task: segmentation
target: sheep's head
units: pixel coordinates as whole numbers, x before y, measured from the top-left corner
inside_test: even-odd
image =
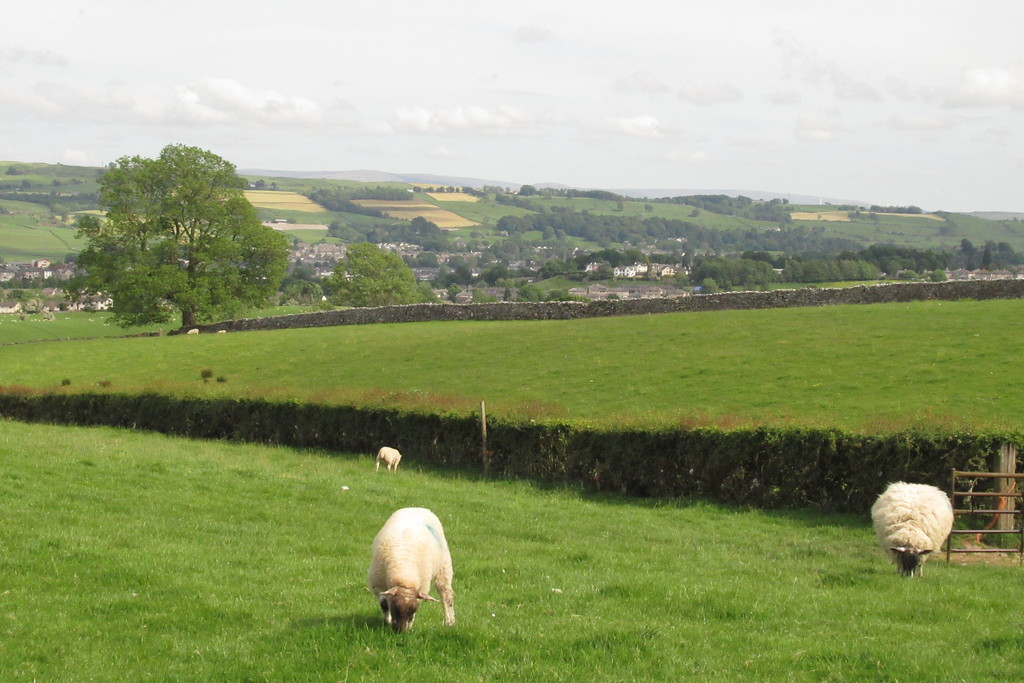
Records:
[[[412,626],[416,612],[421,601],[437,601],[436,599],[415,589],[401,586],[395,586],[379,594],[382,610],[385,616],[385,620],[396,633],[400,633]]]
[[[891,547],[890,549],[895,555],[897,570],[900,575],[907,576],[913,576],[921,573],[921,565],[932,551],[931,549],[918,550],[914,547]]]

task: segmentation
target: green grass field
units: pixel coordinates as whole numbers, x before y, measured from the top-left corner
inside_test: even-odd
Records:
[[[569,417],[592,422],[738,425],[756,423],[825,425],[872,431],[929,423],[1019,428],[1024,410],[1024,392],[1013,371],[1024,352],[1024,301],[993,300],[650,315],[567,321],[448,322],[332,327],[246,333],[16,345],[5,347],[2,384],[54,388],[67,378],[75,389],[110,381],[114,390],[196,391],[348,402],[378,400],[471,411],[484,399],[490,414]],[[199,372],[206,367],[227,382],[203,385]]]
[[[46,320],[41,314],[28,314],[24,316],[9,314],[0,316],[0,344],[7,344],[32,341],[110,337],[122,336],[171,328],[167,325],[150,325],[126,328],[121,328],[108,322],[112,314],[107,312],[59,312],[54,314],[54,320]]]
[[[0,207],[11,213],[0,215],[0,257],[8,262],[26,262],[41,258],[62,261],[69,253],[78,253],[84,242],[76,237],[76,227],[69,225],[60,225],[48,212],[45,206],[30,203],[0,200]]]
[[[146,325],[123,328],[110,322],[113,313],[102,312],[56,312],[52,320],[47,320],[40,314],[25,314],[23,320],[20,314],[10,314],[0,315],[0,345],[36,341],[98,338],[103,337],[119,337],[148,332],[176,329],[178,325],[157,323]],[[245,317],[264,317],[313,311],[309,306],[288,305],[268,308],[249,312]]]
[[[486,482],[417,466],[415,453],[407,453],[399,474],[374,473],[370,454],[329,456],[280,448],[182,440],[128,431],[30,425],[0,420],[0,578],[0,677],[4,680],[414,680],[418,681],[859,680],[1013,680],[1024,675],[1018,606],[1006,593],[1019,581],[1019,567],[929,561],[922,579],[900,579],[876,546],[867,516],[730,509],[701,501],[633,501],[511,482]],[[439,605],[425,603],[411,631],[398,636],[385,627],[364,582],[372,538],[392,510],[406,506],[429,506],[444,522],[455,566],[456,626],[444,628]]]

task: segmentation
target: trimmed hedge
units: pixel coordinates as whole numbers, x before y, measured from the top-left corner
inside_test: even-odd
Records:
[[[943,432],[911,431],[882,435],[855,434],[836,429],[758,427],[749,429],[599,429],[561,422],[511,422],[488,420],[489,475],[571,485],[634,496],[672,497],[701,495],[729,503],[765,507],[808,507],[864,513],[889,481],[906,480],[948,487],[951,469],[988,470],[1002,443],[1024,444],[1022,432]],[[0,415],[23,421],[124,427],[198,438],[236,440],[350,452],[374,453],[382,443],[398,447],[411,461],[481,473],[485,470],[478,417],[428,414],[384,409],[251,399],[208,399],[157,394],[83,393],[42,393],[9,387],[0,391]]]

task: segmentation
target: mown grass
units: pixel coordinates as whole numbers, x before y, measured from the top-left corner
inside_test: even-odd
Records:
[[[280,448],[181,440],[129,431],[41,426],[0,421],[0,615],[0,678],[7,680],[594,680],[1011,680],[1024,676],[1019,609],[1005,595],[1019,578],[1019,568],[928,562],[923,579],[900,579],[875,544],[866,516],[731,509],[701,501],[632,501],[511,482],[487,482],[418,468],[415,453],[407,453],[400,474],[375,474],[370,454],[332,457]],[[444,522],[454,558],[457,625],[445,628],[437,604],[425,604],[412,630],[398,637],[383,625],[375,601],[364,588],[371,540],[389,513],[400,506],[430,506]]]
[[[110,322],[113,313],[103,311],[98,312],[55,312],[52,320],[48,320],[41,314],[8,314],[0,315],[0,345],[37,341],[77,339],[108,337],[119,337],[163,330],[165,331],[178,328],[175,324],[157,323],[123,328]],[[248,312],[247,317],[263,317],[313,311],[310,306],[288,305]]]
[[[66,377],[75,389],[109,381],[113,389],[225,393],[348,402],[369,396],[390,401],[470,410],[484,399],[491,414],[569,417],[595,422],[689,424],[814,424],[875,431],[928,423],[1018,428],[1024,409],[1024,390],[1012,371],[1024,351],[1024,300],[938,302],[656,315],[561,321],[447,322],[341,327],[157,338],[78,341],[5,347],[1,384],[53,389]],[[228,381],[205,386],[198,382],[200,368],[209,368]]]

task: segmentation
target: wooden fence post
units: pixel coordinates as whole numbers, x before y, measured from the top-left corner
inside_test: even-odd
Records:
[[[482,449],[482,453],[483,473],[485,477],[489,477],[490,471],[490,453],[488,448],[487,435],[487,427],[485,401],[481,401],[481,407],[480,405],[481,415]]]
[[[1016,448],[1014,444],[1006,443],[1000,448],[998,472],[1008,474],[1016,474]],[[1007,478],[996,478],[996,491],[1000,493],[1014,493],[1016,486],[1016,480]],[[994,528],[1001,530],[1014,530],[1015,516],[1010,514],[1000,514]],[[1011,497],[999,498],[1003,510],[1011,510],[1015,508],[1015,498]]]

